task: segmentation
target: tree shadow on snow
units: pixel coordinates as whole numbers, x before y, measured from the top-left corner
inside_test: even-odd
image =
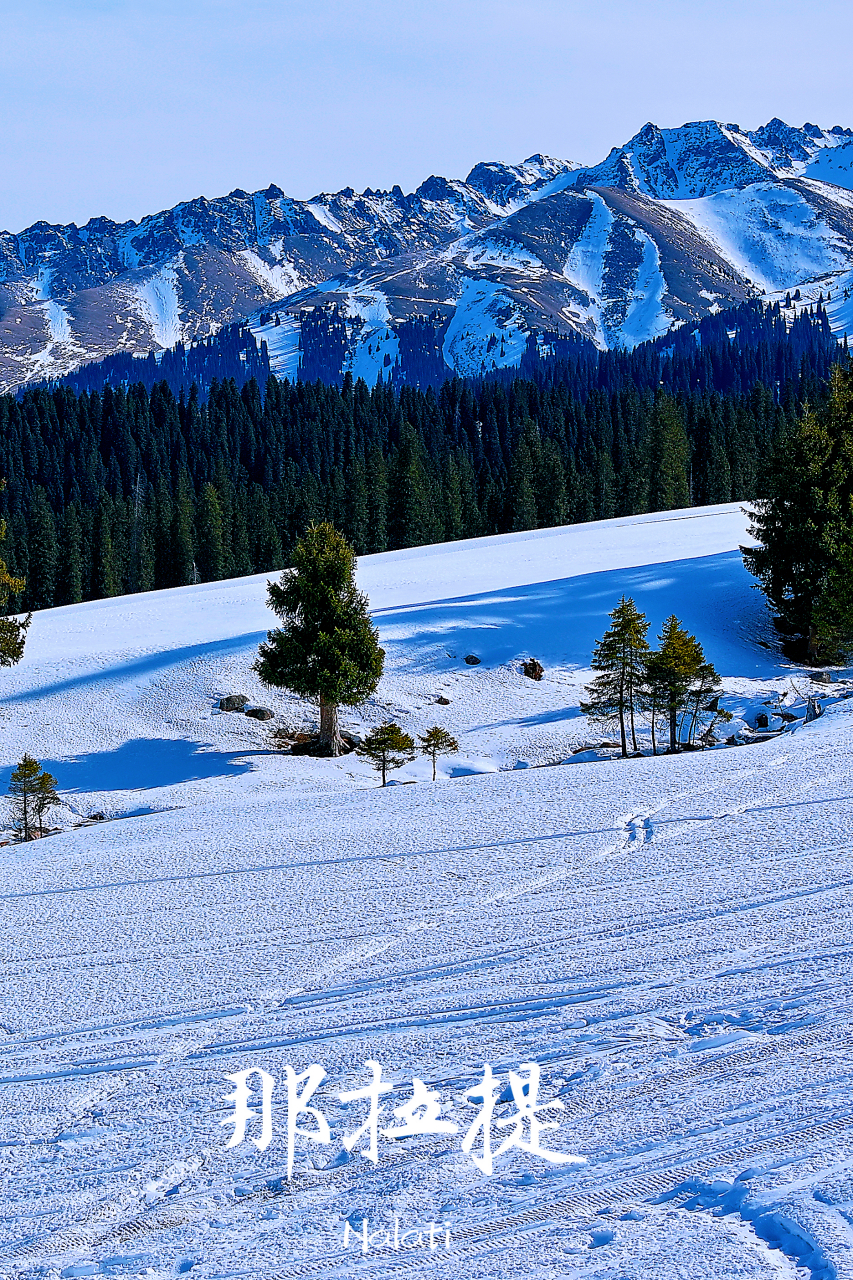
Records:
[[[563,722],[580,717],[581,713],[579,706],[571,706],[550,710],[524,717],[518,717],[475,725],[464,732],[471,733],[483,730],[505,727],[511,727],[530,728]]]
[[[532,655],[545,663],[588,667],[593,648],[608,625],[608,615],[623,595],[632,597],[651,622],[649,639],[652,644],[664,620],[674,612],[697,638],[722,675],[765,677],[778,674],[779,658],[759,641],[770,632],[767,611],[738,550],[709,556],[586,574],[495,591],[376,610],[372,615],[383,637],[411,655],[411,664],[420,665],[427,651],[442,646],[460,660],[471,651],[489,665],[508,663],[523,655]]]
[[[270,754],[262,751],[224,752],[210,749],[201,743],[180,739],[136,739],[125,743],[113,750],[88,753],[65,759],[41,761],[43,767],[56,777],[58,790],[65,793],[98,792],[151,789],[210,778],[237,777],[252,770],[251,755]],[[12,769],[0,770],[0,790],[6,791]]]
[[[100,684],[120,684],[130,678],[148,675],[200,658],[245,650],[255,650],[260,642],[266,639],[267,632],[248,632],[238,636],[197,644],[156,651],[128,661],[84,672],[80,675],[4,696],[1,702],[6,705],[36,701],[49,696]]]

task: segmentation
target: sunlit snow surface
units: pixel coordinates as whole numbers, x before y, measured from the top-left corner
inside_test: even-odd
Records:
[[[665,202],[690,220],[720,248],[726,258],[745,276],[767,292],[793,288],[805,282],[847,269],[848,253],[838,236],[797,191],[768,182],[755,184],[743,190],[726,190],[701,199]]]
[[[678,757],[559,766],[573,748],[598,739],[577,709],[592,645],[621,592],[633,595],[657,628],[675,609],[725,675],[726,705],[745,718],[785,689],[817,689],[774,651],[761,600],[739,560],[747,522],[736,505],[366,557],[359,568],[388,657],[379,693],[350,721],[363,727],[391,716],[413,733],[439,722],[460,738],[461,755],[443,760],[436,784],[420,762],[393,775],[417,784],[381,790],[363,762],[297,759],[272,752],[267,726],[214,709],[221,694],[239,690],[296,726],[313,713],[291,696],[261,689],[249,666],[271,618],[264,605],[264,576],[38,613],[21,666],[3,672],[3,761],[7,771],[26,749],[50,765],[72,813],[137,814],[3,850],[3,1007],[0,1013],[0,1101],[4,1277],[361,1276],[673,1278],[850,1276],[853,1113],[850,1096],[851,701],[830,699],[823,719],[762,745]],[[382,1140],[377,1165],[341,1147],[348,1120],[335,1093],[363,1084],[366,1059],[379,1060],[402,1101],[414,1075],[439,1092],[461,1125],[476,1111],[462,1099],[489,1062],[500,1078],[523,1062],[541,1063],[544,1097],[566,1103],[550,1144],[588,1161],[561,1168],[513,1151],[485,1178],[451,1137]],[[228,1152],[224,1074],[259,1065],[278,1078],[317,1061],[329,1075],[316,1100],[332,1122],[331,1146],[299,1146],[290,1184],[278,1109],[275,1138],[263,1154],[248,1142]],[[395,1214],[402,1229],[447,1222],[452,1249],[343,1251],[344,1219],[393,1232]],[[522,676],[518,659],[535,655],[547,668],[541,684]]]
[[[157,271],[144,283],[136,286],[139,311],[150,325],[156,343],[163,348],[174,346],[183,336],[180,320],[180,307],[178,295],[178,277],[174,266],[164,266]]]

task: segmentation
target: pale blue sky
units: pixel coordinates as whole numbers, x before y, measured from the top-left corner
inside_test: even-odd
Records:
[[[850,78],[853,6],[846,0],[497,0],[154,0],[0,0],[0,227],[16,232],[37,219],[83,222],[94,215],[135,219],[188,198],[276,184],[298,198],[348,185],[412,189],[430,173],[462,177],[478,159],[518,160],[537,150],[593,164],[649,120],[667,126],[710,116],[754,128],[776,114],[792,123],[853,124]]]

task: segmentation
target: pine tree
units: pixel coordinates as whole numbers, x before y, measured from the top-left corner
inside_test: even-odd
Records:
[[[527,432],[517,443],[510,468],[508,489],[510,505],[509,526],[511,531],[524,531],[536,528],[538,523],[536,503],[536,489],[537,471],[536,462],[531,446],[531,433]]]
[[[25,754],[11,775],[8,793],[12,812],[13,827],[24,841],[30,840],[36,830],[43,835],[43,818],[47,811],[60,801],[56,791],[56,781],[30,754]]]
[[[55,521],[45,491],[40,487],[36,492],[32,503],[28,524],[28,545],[30,566],[26,589],[26,606],[32,610],[40,610],[52,607],[55,602],[56,581],[59,556]]]
[[[82,538],[79,517],[75,506],[68,506],[64,514],[61,529],[62,554],[58,568],[56,588],[56,603],[61,605],[74,604],[82,601],[83,589]]]
[[[385,722],[370,732],[361,744],[356,747],[356,752],[369,760],[381,777],[381,785],[385,787],[387,772],[398,769],[415,758],[414,742],[411,736],[404,732],[400,726],[392,722]]]
[[[838,620],[833,621],[833,602],[844,589],[844,576],[838,574],[853,527],[853,366],[835,367],[832,372],[828,402],[818,410],[808,409],[794,430],[783,440],[775,452],[768,480],[768,496],[755,503],[751,530],[760,546],[741,549],[748,569],[758,578],[776,615],[776,625],[780,632],[793,640],[795,650],[804,648],[807,639],[811,657],[820,658],[822,648],[831,651],[837,640]],[[817,623],[828,633],[822,639]]]
[[[424,735],[417,735],[421,746],[421,753],[431,758],[432,764],[432,780],[436,781],[437,758],[441,755],[457,753],[459,749],[459,743],[452,735],[440,726],[434,726]]]
[[[369,527],[370,515],[368,489],[364,466],[359,459],[355,459],[348,473],[348,482],[346,486],[346,531],[347,537],[357,554],[367,554],[371,545]]]
[[[232,571],[235,577],[247,576],[253,572],[253,566],[250,553],[245,495],[238,493],[235,497],[232,514],[232,532],[231,537],[232,559]]]
[[[559,449],[553,441],[545,440],[542,447],[542,458],[540,466],[536,492],[536,502],[539,527],[556,527],[565,524],[568,518],[568,503],[565,468],[561,459]]]
[[[141,523],[135,550],[135,590],[139,592],[146,592],[155,589],[155,552],[154,541],[149,513],[144,511],[141,518]]]
[[[193,582],[195,558],[192,533],[193,523],[193,507],[188,478],[184,471],[179,478],[172,508],[171,535],[169,540],[167,568],[168,586],[181,586]]]
[[[0,616],[0,666],[11,666],[20,661],[23,656],[27,632],[32,620],[32,613],[22,619]],[[10,574],[6,562],[0,557],[0,611],[5,610],[8,603],[10,594],[20,595],[25,587],[25,579]],[[0,544],[6,538],[6,522],[0,518]],[[5,481],[0,481],[0,489],[5,488]]]
[[[145,522],[145,484],[141,475],[137,470],[133,489],[128,574],[128,589],[131,594],[148,588],[140,584],[143,571],[142,559],[144,554],[142,546]]]
[[[388,535],[393,548],[404,548],[423,545],[427,542],[434,523],[431,488],[422,442],[411,425],[405,422],[401,429],[399,446],[390,466],[389,489]]]
[[[93,533],[93,574],[92,593],[95,599],[114,597],[119,591],[119,580],[111,528],[111,502],[103,496],[97,510]]]
[[[222,512],[214,485],[208,483],[203,487],[196,515],[196,562],[202,581],[218,581],[223,577],[224,555],[223,521]]]
[[[340,754],[342,743],[338,727],[338,705],[357,706],[375,690],[383,671],[384,651],[378,646],[378,634],[371,624],[366,596],[358,591],[355,582],[356,557],[352,548],[329,522],[311,526],[295,546],[293,569],[282,574],[281,584],[269,583],[268,605],[285,623],[282,628],[268,632],[268,641],[260,645],[255,669],[266,685],[288,688],[303,697],[320,699],[320,749],[332,755]]]
[[[34,800],[34,814],[40,835],[44,835],[44,819],[49,810],[60,803],[60,798],[56,790],[56,780],[49,772],[42,770],[37,781]]]
[[[847,662],[853,655],[853,502],[846,522],[839,521],[826,533],[824,541],[831,553],[831,561],[812,614],[812,650],[821,660],[829,662]]]
[[[708,703],[715,703],[718,699],[722,686],[721,678],[712,664],[704,661],[697,670],[687,697],[685,711],[688,718],[686,741],[690,744],[695,744],[697,732],[703,729],[702,722],[702,714],[710,709]],[[725,711],[717,711],[715,706],[714,713],[718,719],[731,720],[731,714]]]
[[[463,537],[464,521],[462,491],[460,470],[455,458],[450,456],[446,459],[443,480],[444,516],[444,527],[443,536],[445,541],[454,541]]]
[[[660,394],[656,397],[650,426],[647,456],[649,480],[648,511],[660,511],[684,508],[690,506],[689,469],[690,453],[689,444],[681,415],[674,401],[668,395]]]
[[[645,638],[649,625],[644,615],[638,612],[633,600],[622,596],[619,605],[610,613],[612,624],[597,645],[591,663],[592,669],[600,673],[586,689],[587,701],[581,703],[581,711],[592,719],[607,721],[616,719],[619,723],[622,756],[627,757],[627,731],[630,726],[633,751],[637,751],[635,720],[648,645]]]
[[[665,621],[659,639],[659,649],[646,657],[643,682],[645,703],[658,707],[666,714],[669,728],[669,753],[675,753],[679,747],[678,718],[686,708],[692,686],[705,662],[703,650],[698,640],[683,629],[674,614]]]

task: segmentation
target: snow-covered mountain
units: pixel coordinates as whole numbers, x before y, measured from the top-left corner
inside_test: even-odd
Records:
[[[114,351],[146,351],[207,334],[224,323],[254,317],[282,373],[295,372],[299,314],[307,308],[336,303],[348,320],[348,366],[371,381],[396,358],[395,323],[417,314],[435,314],[444,362],[459,373],[517,363],[532,330],[584,334],[600,345],[631,344],[756,293],[774,295],[799,288],[804,302],[831,293],[830,317],[838,330],[853,326],[853,306],[844,295],[853,278],[853,129],[790,126],[777,119],[753,132],[707,120],[668,130],[650,124],[592,168],[535,154],[518,166],[478,163],[464,182],[431,176],[414,193],[346,190],[305,201],[290,200],[279,188],[184,203],[134,224],[94,219],[81,228],[38,223],[18,235],[0,232],[0,387],[7,389],[63,372]],[[283,322],[273,328],[259,319],[275,309]]]

